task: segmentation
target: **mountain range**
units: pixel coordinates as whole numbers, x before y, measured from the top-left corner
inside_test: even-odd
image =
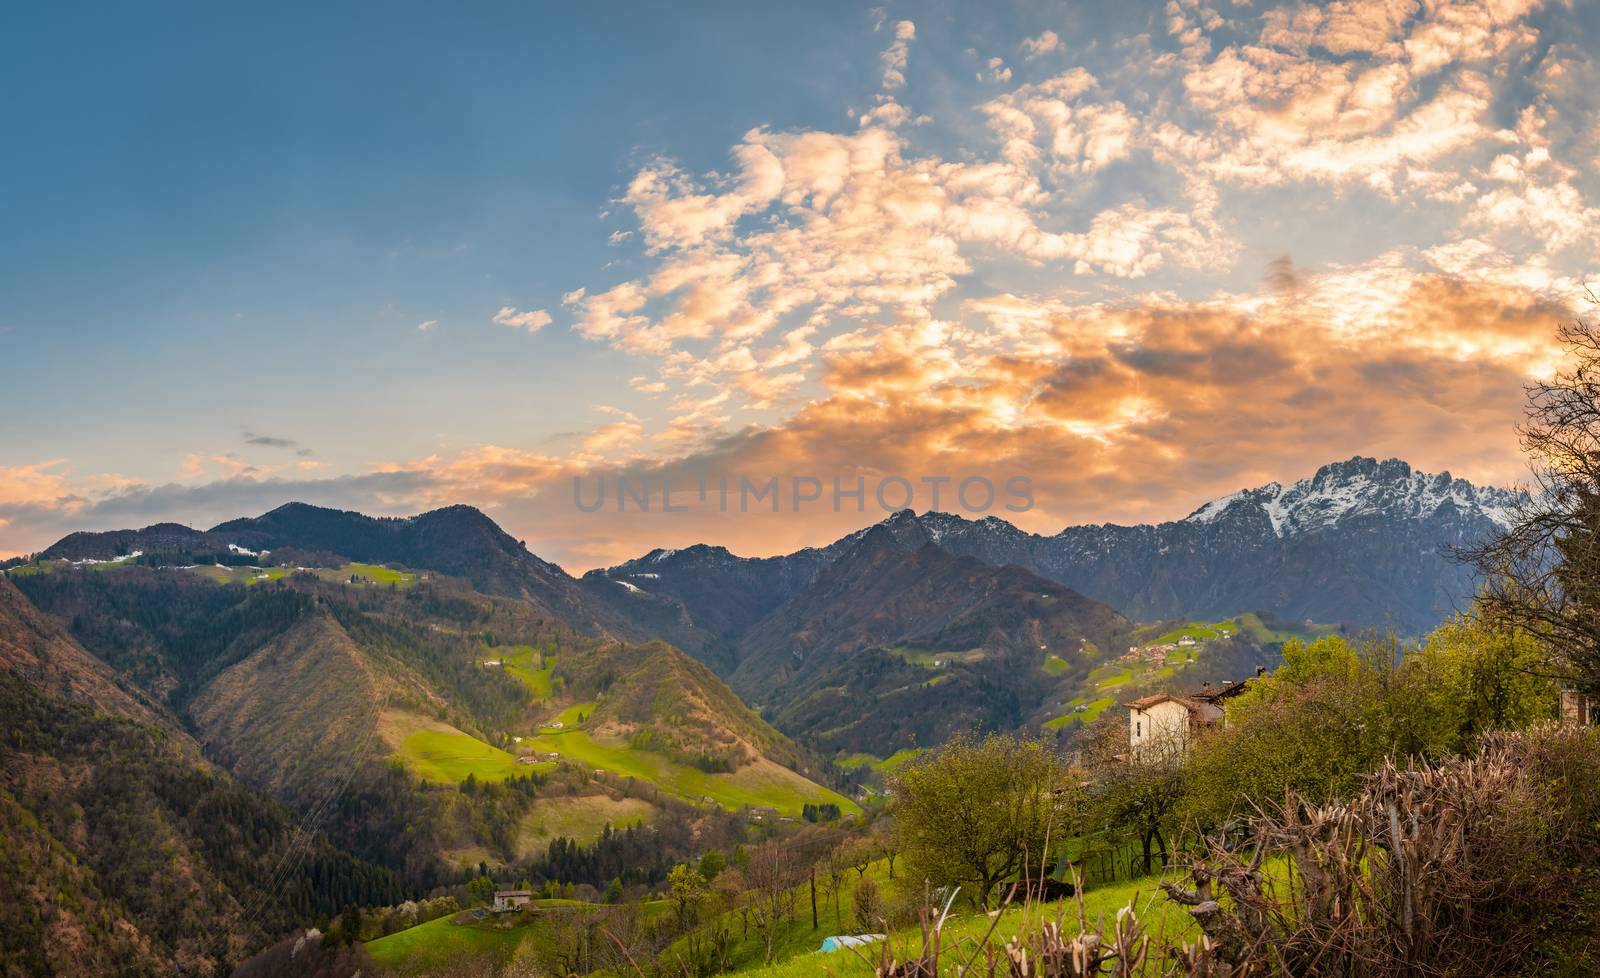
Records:
[[[725,833],[737,809],[848,809],[854,758],[890,758],[973,728],[1071,734],[1141,684],[1230,679],[1271,661],[1275,646],[1318,623],[1423,633],[1471,597],[1472,576],[1449,555],[1503,526],[1523,497],[1389,461],[1354,457],[1292,484],[1240,490],[1163,525],[1069,527],[1046,537],[999,520],[902,511],[823,546],[754,559],[708,545],[662,550],[576,578],[535,554],[478,510],[458,505],[398,520],[293,503],[200,532],[177,524],[70,535],[32,558],[9,562],[0,585],[0,697],[26,728],[1,748],[0,815],[52,879],[91,896],[73,917],[50,910],[50,894],[32,891],[8,926],[29,940],[78,945],[100,969],[199,974],[268,938],[283,921],[336,908],[339,901],[421,892],[473,864],[492,862],[536,874],[552,838],[611,818],[650,825],[643,834],[611,835],[590,859],[663,875],[681,848]],[[229,886],[215,943],[199,946],[138,909],[161,907],[176,887],[205,904]],[[220,805],[257,833],[256,858],[280,862],[265,887],[244,883],[237,840],[204,820]],[[180,854],[181,879],[131,865],[114,841],[130,825]],[[1151,666],[1146,649],[1173,649],[1184,635],[1196,640]],[[141,813],[124,826],[108,797]],[[115,906],[136,932],[108,927]],[[54,807],[68,785],[77,808]]]

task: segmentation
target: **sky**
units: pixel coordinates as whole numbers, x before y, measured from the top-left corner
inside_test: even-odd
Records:
[[[67,532],[175,521],[202,527],[297,500],[393,516],[464,502],[481,507],[539,555],[577,571],[700,541],[756,556],[824,543],[903,504],[1008,520],[1041,533],[1075,523],[1173,520],[1234,489],[1307,476],[1323,463],[1364,454],[1500,485],[1525,477],[1515,433],[1526,382],[1558,368],[1557,324],[1594,313],[1600,186],[1600,4],[1528,1],[953,3],[387,4],[380,11],[325,4],[8,5],[0,16],[0,321],[0,556],[36,552]]]

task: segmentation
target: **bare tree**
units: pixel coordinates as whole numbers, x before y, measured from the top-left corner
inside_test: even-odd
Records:
[[[1553,671],[1557,677],[1600,692],[1600,326],[1579,320],[1559,327],[1558,336],[1570,355],[1569,365],[1547,380],[1529,385],[1526,419],[1517,430],[1534,476],[1534,485],[1503,535],[1459,553],[1481,572],[1484,581],[1479,601],[1481,613],[1491,623],[1529,633],[1546,643],[1554,654]]]
[[[793,916],[799,886],[809,868],[796,849],[782,842],[769,842],[750,851],[744,871],[745,879],[750,887],[749,907],[758,931],[762,937],[765,949],[764,963],[771,963],[775,935],[782,923]]]

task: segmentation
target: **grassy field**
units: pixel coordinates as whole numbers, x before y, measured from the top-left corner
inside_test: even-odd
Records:
[[[794,919],[782,923],[774,937],[773,964],[764,966],[765,948],[762,936],[754,929],[744,934],[737,914],[729,917],[735,942],[730,954],[733,974],[754,978],[819,978],[827,975],[871,977],[873,970],[848,950],[822,954],[819,949],[824,937],[861,933],[866,929],[853,919],[852,898],[859,876],[851,870],[837,895],[819,878],[817,928],[812,927],[807,886],[801,885]],[[1084,908],[1091,927],[1103,913],[1108,928],[1119,910],[1134,900],[1141,919],[1152,932],[1164,926],[1168,937],[1192,940],[1195,932],[1190,916],[1158,894],[1158,875],[1139,879],[1088,887],[1084,896]],[[1032,921],[1054,920],[1058,910],[1063,914],[1063,928],[1076,932],[1077,901],[1071,900],[1040,906],[1026,912],[1020,908],[1004,911],[998,922],[965,906],[953,910],[945,931],[944,949],[955,945],[965,949],[962,960],[973,951],[992,923],[999,942],[1017,933],[1030,913]],[[880,860],[869,866],[866,877],[874,881],[887,901],[909,883],[903,872],[889,881],[885,862]],[[905,956],[921,947],[921,929],[914,925],[889,934],[893,946]],[[875,962],[876,947],[861,949]]]
[[[340,580],[348,582],[352,576],[360,578],[360,583],[371,583],[381,585],[395,585],[401,588],[409,587],[416,582],[416,574],[396,570],[380,565],[357,563],[352,563],[335,570],[318,570],[318,575],[329,579]]]
[[[649,822],[656,814],[656,808],[642,799],[630,798],[614,799],[607,795],[539,797],[519,825],[516,848],[522,853],[542,853],[554,838],[563,836],[584,844],[592,842],[599,838],[605,825],[610,824],[614,830]]]
[[[1133,902],[1141,921],[1152,935],[1159,931],[1168,940],[1193,940],[1196,932],[1191,918],[1157,891],[1158,876],[1090,888],[1084,895],[1084,909],[1091,928],[1102,919],[1107,930],[1114,923],[1117,911]],[[1026,922],[1035,927],[1044,921],[1060,920],[1063,931],[1076,933],[1078,906],[1074,899],[1027,909],[1009,909],[1000,914],[998,921],[976,912],[948,919],[940,943],[947,960],[966,961],[980,946],[986,935],[991,943],[1002,944],[1021,930]],[[826,954],[816,951],[825,935],[858,933],[852,921],[834,922],[839,929],[810,931],[809,915],[800,923],[806,935],[814,939],[804,953],[796,953],[769,966],[753,965],[733,973],[751,978],[821,978],[827,976],[871,978],[873,966],[847,949]],[[892,947],[902,959],[913,956],[923,947],[920,928],[912,926],[887,935]],[[876,964],[879,947],[860,949],[867,959]],[[1159,974],[1164,962],[1156,961],[1148,970],[1149,975]]]
[[[728,809],[750,806],[770,806],[785,814],[798,815],[805,804],[831,802],[846,812],[859,812],[858,806],[840,794],[810,782],[799,775],[765,759],[731,773],[708,773],[655,752],[634,749],[627,745],[599,741],[581,729],[548,730],[524,741],[538,751],[549,751],[590,768],[653,783],[667,793],[696,803],[707,799]]]
[[[457,784],[470,774],[480,781],[499,781],[516,774],[553,770],[554,763],[519,764],[513,755],[471,736],[448,724],[405,713],[387,713],[383,720],[386,739],[396,747],[394,756],[409,770],[425,780],[437,783]]]
[[[887,758],[881,759],[870,753],[859,753],[836,759],[833,763],[842,770],[853,770],[864,767],[870,767],[881,773],[892,773],[905,763],[926,752],[924,748],[910,748],[899,751]]]
[[[351,563],[338,568],[319,568],[306,570],[324,580],[349,584],[355,577],[357,585],[374,585],[407,588],[416,583],[416,575],[375,564]],[[237,583],[249,585],[278,580],[300,571],[300,568],[280,566],[261,567],[251,566],[227,566],[212,564],[193,566],[190,570],[220,584]]]
[[[538,922],[514,926],[505,926],[508,922],[494,918],[457,924],[452,916],[445,916],[366,943],[365,948],[377,964],[402,974],[421,973],[441,968],[463,955],[484,955],[501,964],[509,961],[523,942],[541,930]]]
[[[228,566],[211,564],[213,565],[195,565],[191,571],[220,584],[239,583],[247,586],[281,579],[294,573],[294,568],[284,567]]]
[[[561,726],[548,725],[522,743],[536,751],[557,753],[564,759],[597,770],[652,783],[669,794],[697,803],[707,800],[733,810],[747,806],[770,806],[787,815],[798,815],[805,804],[831,802],[847,812],[859,812],[858,806],[842,795],[815,784],[796,773],[764,759],[730,773],[708,773],[653,751],[637,749],[626,744],[592,736],[580,726],[595,710],[596,703],[577,703],[562,710],[555,719]]]
[[[556,657],[553,652],[538,649],[530,645],[499,646],[485,654],[491,659],[498,659],[506,673],[520,680],[532,693],[537,701],[543,702],[550,699],[554,693],[553,673],[556,665]]]
[[[486,958],[499,966],[511,961],[523,943],[543,939],[547,925],[540,915],[527,916],[519,914],[491,915],[480,921],[473,921],[460,914],[441,918],[365,943],[364,948],[385,973],[415,975],[431,973],[460,962],[466,956]],[[533,906],[558,913],[564,908],[603,907],[570,900],[535,900]],[[648,901],[640,906],[646,920],[670,911],[670,905],[665,901]]]
[[[60,571],[83,570],[102,572],[136,566],[133,557],[124,557],[104,561],[76,563],[63,560],[46,560],[25,564],[20,564],[5,571],[6,575],[20,577],[54,573]]]

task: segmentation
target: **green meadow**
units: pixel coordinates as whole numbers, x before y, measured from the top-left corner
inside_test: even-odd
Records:
[[[692,802],[711,801],[731,810],[749,806],[770,806],[787,815],[798,815],[807,803],[834,803],[847,812],[860,812],[854,802],[770,761],[762,760],[729,773],[709,773],[656,752],[595,738],[580,727],[580,717],[587,718],[595,708],[595,703],[581,703],[566,708],[556,717],[563,727],[548,726],[521,743],[541,752],[555,752],[564,759],[592,769],[652,783],[667,793]]]
[[[521,681],[539,702],[549,700],[555,692],[555,682],[553,675],[557,659],[553,652],[538,649],[529,645],[498,646],[486,654],[490,659],[499,659],[505,672]]]
[[[470,774],[480,781],[501,781],[513,775],[554,769],[551,763],[522,765],[511,754],[459,731],[435,729],[418,729],[406,735],[397,754],[402,763],[421,778],[438,783],[460,784]]]
[[[485,956],[502,965],[510,961],[520,945],[539,930],[538,923],[517,925],[491,916],[482,921],[453,922],[467,915],[460,914],[442,917],[366,943],[365,950],[380,967],[392,969],[401,974],[425,972],[441,968],[464,955]]]
[[[801,885],[796,916],[782,923],[774,939],[773,964],[764,965],[765,947],[763,937],[754,928],[743,934],[736,914],[729,917],[736,940],[730,952],[731,974],[755,978],[817,978],[830,975],[871,977],[875,970],[849,949],[824,954],[818,950],[825,937],[861,933],[864,929],[853,919],[852,896],[859,877],[852,869],[837,894],[819,880],[817,927],[812,927],[807,886]],[[1142,921],[1152,932],[1163,927],[1168,937],[1193,939],[1195,931],[1191,917],[1158,893],[1159,875],[1089,887],[1084,894],[1084,909],[1091,928],[1102,918],[1107,928],[1115,922],[1117,912],[1133,902]],[[942,946],[946,951],[959,950],[964,962],[987,933],[991,941],[1002,943],[1022,930],[1025,924],[1060,919],[1064,930],[1076,932],[1078,907],[1075,899],[1006,910],[993,919],[964,904],[953,911],[944,929]],[[902,959],[912,956],[923,946],[920,926],[911,925],[887,935]],[[890,881],[884,861],[870,865],[865,876],[875,882],[888,900],[908,882],[903,872]],[[875,965],[878,946],[859,949]],[[682,943],[667,949],[667,961]]]

